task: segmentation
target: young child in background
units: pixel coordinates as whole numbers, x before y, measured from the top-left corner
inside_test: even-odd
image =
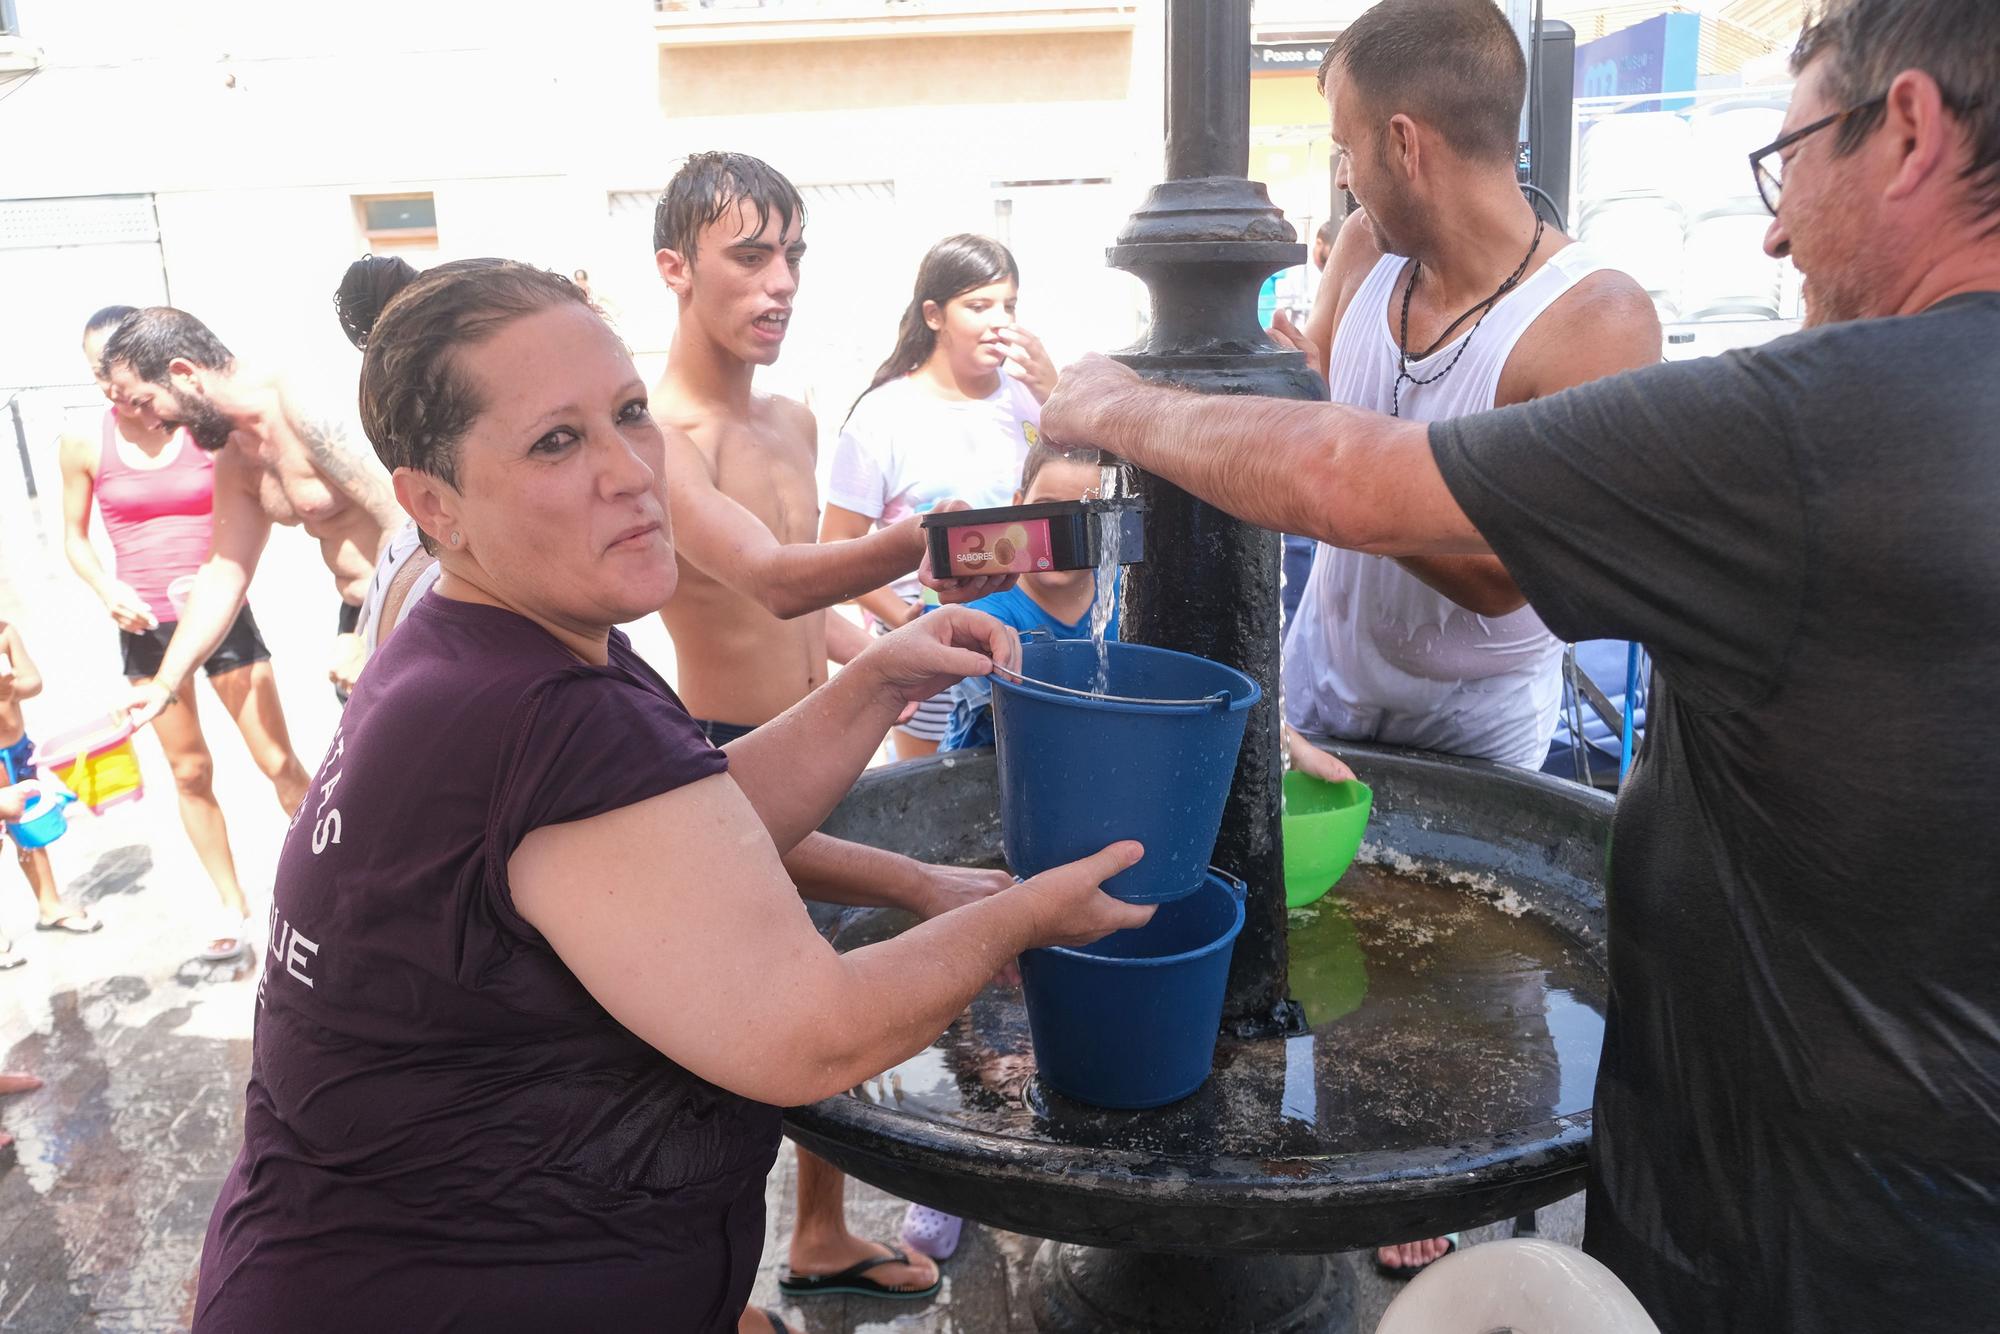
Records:
[[[1015,588],[968,603],[1023,632],[1040,629],[1061,640],[1089,638],[1091,612],[1097,593],[1094,569],[1076,569],[1024,575]],[[1100,487],[1099,456],[1092,450],[1067,451],[1039,443],[1031,449],[1024,464],[1020,487],[1012,501],[1016,505],[1079,500]],[[952,715],[942,750],[950,751],[994,744],[989,677],[967,678],[952,689]],[[1103,593],[1114,604],[1105,639],[1118,639],[1117,588],[1115,584]]]
[[[0,782],[10,786],[36,777],[33,742],[27,736],[20,702],[40,694],[43,681],[16,626],[0,621]],[[37,930],[87,934],[100,930],[102,923],[80,908],[68,907],[60,898],[48,852],[43,848],[17,848],[18,861],[37,899],[38,913]],[[9,941],[0,951],[0,969],[16,966],[19,958]]]

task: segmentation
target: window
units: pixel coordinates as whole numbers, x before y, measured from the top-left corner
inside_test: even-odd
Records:
[[[416,250],[435,250],[438,240],[436,209],[433,194],[412,194],[356,197],[354,201],[358,224],[367,247],[371,252],[382,253]]]
[[[20,30],[15,0],[0,0],[0,37],[19,35]]]

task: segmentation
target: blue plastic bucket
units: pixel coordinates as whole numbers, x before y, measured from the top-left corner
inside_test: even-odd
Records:
[[[1191,894],[1201,885],[1213,850],[1250,709],[1262,692],[1244,673],[1197,656],[1149,646],[1109,643],[1107,687],[1101,694],[1066,694],[1064,690],[1092,692],[1097,674],[1096,645],[1087,640],[1024,643],[1019,681],[998,673],[991,677],[1004,851],[1009,867],[1024,878],[1090,855],[1119,840],[1136,839],[1146,847],[1142,862],[1104,883],[1105,892],[1132,903],[1166,902]]]
[[[1147,925],[1113,934],[1085,947],[1034,949],[1021,955],[1020,970],[1036,1061],[1043,1082],[1070,1098],[1102,1107],[1130,1109],[1157,1107],[1193,1094],[1206,1079],[1212,1066],[1232,949],[1245,920],[1243,883],[1211,868],[1196,893],[1159,907]]]
[[[6,824],[6,833],[22,850],[47,846],[63,836],[67,829],[66,807],[73,799],[66,793],[54,794],[44,791],[36,795],[28,804],[21,822]]]

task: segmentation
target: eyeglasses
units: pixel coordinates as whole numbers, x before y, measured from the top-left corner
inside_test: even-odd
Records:
[[[1773,216],[1777,215],[1782,195],[1784,160],[1780,155],[1783,150],[1818,132],[1838,124],[1859,113],[1870,112],[1886,103],[1885,93],[1849,107],[1782,136],[1765,147],[1749,154],[1749,161],[1760,197]]]
[[[1862,113],[1871,113],[1886,103],[1887,93],[1856,104],[1787,134],[1749,155],[1749,161],[1760,197],[1773,216],[1777,214],[1782,195],[1784,160],[1780,155],[1783,150],[1818,132]],[[1941,102],[1950,111],[1961,116],[1981,106],[1986,99],[1981,96],[1959,98],[1941,89]]]

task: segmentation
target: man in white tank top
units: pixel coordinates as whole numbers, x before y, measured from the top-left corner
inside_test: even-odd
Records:
[[[1337,153],[1336,184],[1361,204],[1334,244],[1305,335],[1281,318],[1273,335],[1300,346],[1327,377],[1332,400],[1420,421],[1459,417],[1536,398],[1585,381],[1661,360],[1661,330],[1650,300],[1631,278],[1594,262],[1529,204],[1516,184],[1517,125],[1527,77],[1516,35],[1490,0],[1384,0],[1344,31],[1321,67]],[[1308,738],[1376,741],[1539,768],[1547,753],[1561,703],[1561,649],[1494,556],[1383,558],[1321,544],[1283,648],[1283,695],[1294,766],[1334,781],[1354,775]],[[1443,1238],[1377,1248],[1376,1265],[1386,1275],[1406,1278],[1449,1251],[1454,1242]]]
[[[1651,303],[1632,278],[1597,264],[1530,205],[1515,182],[1516,131],[1526,72],[1512,28],[1487,0],[1385,0],[1344,33],[1323,73],[1339,158],[1335,181],[1363,206],[1340,231],[1304,337],[1279,323],[1327,375],[1332,400],[1420,421],[1453,418],[1527,400],[1660,358],[1661,334]],[[1322,546],[1285,644],[1283,679],[1287,723],[1308,736],[1411,746],[1535,768],[1545,759],[1560,705],[1560,648],[1493,556],[1391,559]],[[1294,764],[1331,777],[1347,776],[1337,759],[1294,741]],[[1415,26],[1422,41],[1401,40]]]

